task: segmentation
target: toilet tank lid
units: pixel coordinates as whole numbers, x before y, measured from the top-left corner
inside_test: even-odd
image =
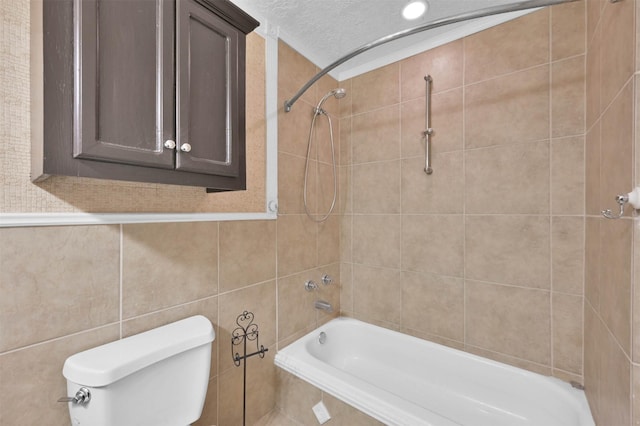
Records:
[[[64,362],[63,373],[65,378],[75,383],[86,386],[97,387],[109,385],[137,371],[162,360],[196,347],[206,344],[210,344],[215,338],[215,333],[211,323],[206,317],[198,315],[97,347],[73,355]]]

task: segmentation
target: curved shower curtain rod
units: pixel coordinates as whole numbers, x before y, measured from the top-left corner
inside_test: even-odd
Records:
[[[494,6],[476,11],[464,13],[429,22],[420,26],[407,29],[385,36],[358,48],[332,63],[320,71],[313,77],[290,99],[285,101],[284,106],[285,112],[289,112],[296,101],[316,82],[326,74],[335,68],[356,56],[369,50],[392,41],[428,30],[448,25],[473,19],[505,13],[549,6],[577,1],[578,0],[528,0],[506,5]],[[609,0],[614,2],[619,0]]]

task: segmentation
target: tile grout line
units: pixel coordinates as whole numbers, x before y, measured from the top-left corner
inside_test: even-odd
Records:
[[[471,148],[469,147],[447,151],[442,151],[436,154],[442,156],[450,155],[460,153],[472,152],[495,149],[503,149],[512,147],[531,146],[532,144],[543,143],[550,143],[551,139],[546,138],[540,139],[521,142],[517,142],[503,143],[491,145],[475,147]],[[398,159],[393,160],[377,160],[354,163],[355,166],[363,166],[375,164],[388,163],[398,161]],[[566,139],[572,139],[580,137],[584,137],[584,133],[580,133],[578,134],[566,135],[558,137],[554,137],[553,140],[556,141]],[[407,155],[409,156],[404,156],[399,159],[400,161],[407,160],[414,160],[423,158],[423,155]]]
[[[466,213],[464,216],[470,217],[520,217],[524,216],[531,217],[548,217],[550,214],[538,213]],[[417,213],[411,212],[413,213],[405,213],[404,216],[463,216],[463,214],[462,212],[444,213]],[[400,213],[357,213],[353,216],[400,216]],[[579,218],[583,215],[577,214],[557,214],[556,217],[575,218]],[[623,217],[618,220],[633,220],[633,217]],[[600,215],[590,215],[588,216],[598,218]]]
[[[589,301],[587,301],[595,316],[596,316],[596,320],[600,322],[602,326],[608,335],[608,337],[612,339],[616,347],[623,355],[629,362],[630,364],[634,364],[631,358],[629,353],[625,350],[620,342],[609,326],[602,317],[600,313],[596,309]]]
[[[603,175],[602,170],[602,123],[605,112],[602,106],[602,52],[603,48],[602,41],[602,8],[601,10],[594,31],[592,41],[598,40],[598,46],[597,55],[594,55],[597,81],[592,82],[598,86],[596,111],[591,129],[594,129],[597,125],[598,139],[598,158],[597,156],[598,167],[597,194],[598,198],[597,202],[601,205],[602,197],[602,179]],[[601,296],[600,292],[602,280],[602,263],[598,267],[598,277],[596,285],[598,289],[598,305],[597,310],[587,299],[584,303],[589,303],[597,322],[598,320],[609,335],[613,335],[600,315],[601,303]],[[600,257],[602,250],[602,216],[598,216],[597,223],[598,223],[597,248],[599,257],[598,261],[600,264]],[[601,375],[598,368],[595,380],[597,394],[594,399],[597,406],[600,410],[601,391],[600,387]],[[615,337],[613,337],[614,342],[621,348]],[[598,361],[602,360],[600,354],[597,354]]]
[[[278,268],[278,260],[279,262],[278,253],[278,224],[279,220],[276,220],[275,223],[275,272],[275,317],[275,335],[276,353],[279,349],[280,340],[279,331],[279,282],[280,280]]]
[[[19,352],[25,350],[48,344],[55,342],[61,341],[68,338],[78,336],[87,333],[102,329],[106,329],[120,324],[120,321],[115,321],[97,326],[91,328],[80,330],[63,335],[51,338],[33,343],[23,346],[10,349],[6,351],[0,353],[0,357],[6,355]]]
[[[353,132],[354,126],[353,101],[352,99],[350,122],[350,165],[348,173],[349,175],[349,181],[348,185],[349,189],[349,196],[347,204],[349,205],[350,219],[350,258],[351,280],[350,284],[351,300],[350,312],[355,316],[356,315],[355,308],[355,297],[354,254],[354,221],[353,188],[354,153]],[[353,92],[353,82],[351,85],[351,89]]]
[[[587,4],[585,0],[584,7],[584,41],[583,48],[585,57],[584,61],[583,70],[584,79],[583,90],[584,107],[583,116],[583,129],[584,133],[583,140],[583,154],[582,158],[583,164],[582,176],[583,180],[583,187],[582,194],[583,198],[582,209],[582,273],[581,324],[581,330],[580,334],[582,339],[581,362],[581,369],[582,383],[584,386],[585,380],[585,334],[585,321],[586,277],[586,240],[587,226],[586,222],[587,202],[587,129],[588,122],[587,111],[587,72],[588,62],[587,58],[588,52],[588,38],[587,36],[588,20]]]
[[[124,297],[123,292],[123,269],[124,255],[123,251],[124,245],[124,225],[120,223],[119,228],[119,336],[121,340],[123,336],[123,301]]]
[[[217,226],[217,243],[216,247],[217,251],[216,255],[217,267],[217,287],[215,296],[216,298],[216,321],[219,328],[221,322],[220,315],[220,272],[221,268],[220,255],[220,224],[218,221]],[[220,394],[220,349],[221,345],[219,341],[216,347],[216,370],[215,374],[216,384],[216,408],[219,404]],[[219,411],[221,410],[216,409],[216,424],[219,424]],[[208,383],[210,385],[211,378]]]
[[[630,75],[630,77],[622,83],[619,90],[615,94],[604,109],[600,111],[598,117],[594,122],[594,123],[589,130],[591,130],[598,122],[602,121],[603,118],[609,111],[622,95],[627,86],[631,84],[633,88],[633,82],[635,78],[635,73]],[[600,102],[599,109],[602,109],[602,93],[600,96]]]
[[[555,363],[554,355],[555,351],[554,330],[555,325],[554,320],[554,308],[553,261],[553,199],[552,195],[553,191],[553,150],[552,148],[553,126],[553,65],[552,61],[553,55],[553,21],[554,9],[552,6],[549,10],[548,32],[549,68],[548,73],[549,83],[548,114],[549,124],[548,128],[549,136],[549,161],[548,165],[549,169],[548,199],[549,207],[549,223],[548,227],[549,243],[549,286],[550,290],[549,299],[549,329],[550,367],[553,375]]]
[[[631,362],[634,359],[636,346],[633,341],[637,338],[634,333],[634,312],[635,304],[637,294],[635,285],[637,277],[635,264],[637,259],[636,236],[637,231],[635,226],[638,222],[638,215],[632,214],[633,221],[632,223],[631,268],[631,312],[630,325],[631,335],[630,348]],[[636,1],[635,6],[635,12],[633,18],[634,21],[633,26],[635,30],[634,66],[635,70],[632,76],[632,121],[634,124],[638,122],[638,77],[639,73],[638,66],[638,48],[640,44],[638,24],[638,11],[640,7]],[[632,159],[634,163],[632,171],[632,187],[635,187],[638,181],[638,147],[637,143],[638,139],[638,126],[634,125],[632,131]],[[633,395],[633,369],[631,370],[631,391],[630,395]]]
[[[520,356],[510,354],[503,352],[499,352],[493,349],[489,349],[481,346],[475,345],[469,345],[469,348],[474,349],[478,349],[486,353],[494,354],[504,359],[505,358],[511,360],[523,361],[529,364],[545,368],[548,368],[551,374],[555,370],[563,371],[573,375],[576,374],[562,369],[555,369],[548,365],[545,365],[544,363],[520,357]],[[477,355],[492,360],[532,372],[536,372],[527,368],[519,367],[517,365],[508,363],[508,362],[502,360],[498,360],[490,358],[484,355]],[[476,353],[466,350],[466,352],[473,354]]]
[[[465,82],[466,78],[466,37],[462,39],[462,102],[462,153],[462,185],[463,189],[462,200],[462,263],[462,282],[463,286],[462,305],[463,310],[462,321],[462,332],[463,347],[466,351],[467,343],[467,288],[466,265],[467,260],[466,245],[466,241],[467,237],[466,232],[466,168],[467,138],[466,129],[466,86]]]
[[[400,248],[399,253],[399,267],[400,271],[399,276],[400,284],[400,302],[399,323],[400,327],[404,327],[404,284],[402,266],[403,265],[404,221],[402,181],[403,170],[402,151],[402,120],[403,116],[402,99],[402,79],[403,61],[399,61],[398,84],[398,99],[400,99],[400,105],[398,119],[398,137],[399,141],[398,145],[399,173],[399,216],[400,220],[399,241]],[[425,91],[425,97],[427,95]]]

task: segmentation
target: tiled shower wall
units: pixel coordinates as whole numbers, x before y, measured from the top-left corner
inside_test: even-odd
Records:
[[[628,192],[638,183],[638,75],[638,53],[637,17],[640,12],[637,1],[627,0],[617,3],[589,0],[587,4],[586,112],[586,266],[584,323],[585,331],[584,371],[586,390],[594,417],[598,425],[622,425],[637,424],[640,420],[640,408],[635,395],[640,389],[639,311],[638,298],[640,294],[638,269],[640,248],[637,229],[637,218],[631,218],[632,209],[627,208],[624,219],[607,221],[600,214],[600,210],[607,208],[616,210],[615,195]]]
[[[16,228],[0,228],[0,425],[70,425],[67,407],[55,401],[67,393],[62,371],[64,360],[73,353],[198,313],[212,320],[216,334],[208,395],[200,425],[236,426],[242,422],[242,369],[232,366],[230,336],[237,316],[245,310],[253,311],[260,330],[260,343],[270,349],[263,361],[256,357],[249,359],[247,424],[252,424],[275,408],[277,382],[273,357],[277,348],[331,317],[313,309],[314,300],[320,298],[330,301],[339,313],[339,221],[333,218],[321,226],[307,219],[298,205],[289,204],[286,193],[302,189],[303,171],[299,159],[280,162],[281,215],[277,221],[255,221]],[[9,165],[14,157],[29,150],[29,90],[14,90],[28,83],[29,39],[29,3],[0,0],[0,64],[0,107],[0,164]],[[312,211],[324,207],[321,190],[331,184],[315,172],[327,166],[325,160],[314,155],[310,178]],[[296,120],[281,120],[281,158],[289,153],[286,147],[306,146],[306,135],[294,141]],[[295,75],[299,68],[300,57],[282,44],[279,67],[281,74]],[[248,67],[264,67],[264,39],[250,35]],[[0,191],[30,185],[27,175],[6,173],[14,169],[2,167]],[[304,292],[303,284],[306,279],[319,280],[324,272],[334,276],[334,284],[315,293]],[[82,199],[82,188],[71,186],[56,193],[67,201]],[[264,105],[264,98],[249,97],[247,110]],[[12,193],[10,199],[21,199],[22,195]],[[310,119],[308,113],[302,126],[308,126]],[[322,85],[336,85],[329,78]],[[281,96],[291,96],[288,87]]]
[[[548,375],[583,382],[583,319],[585,71],[585,2],[578,2],[539,11],[343,82],[349,94],[341,103],[341,185],[344,210],[341,232],[342,310],[346,314]],[[432,119],[433,175],[424,174],[425,74],[433,76]]]

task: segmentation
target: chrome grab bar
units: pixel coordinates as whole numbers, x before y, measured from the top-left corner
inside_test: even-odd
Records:
[[[433,173],[433,170],[431,166],[431,144],[430,137],[433,135],[434,131],[431,127],[431,91],[433,79],[429,74],[424,77],[426,83],[425,120],[425,129],[423,133],[425,141],[425,167],[424,169],[425,173],[429,175]]]

